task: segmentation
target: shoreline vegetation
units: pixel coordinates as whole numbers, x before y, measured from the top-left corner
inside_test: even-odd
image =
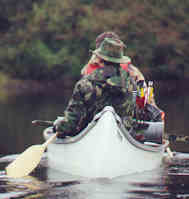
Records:
[[[101,33],[105,31],[113,31],[118,34],[127,47],[124,54],[131,57],[132,63],[142,71],[146,79],[163,80],[176,80],[189,79],[189,53],[188,49],[189,43],[189,20],[188,22],[189,1],[167,0],[134,0],[130,1],[126,0],[98,0],[94,1],[88,0],[72,0],[68,1],[56,0],[34,0],[30,1],[16,0],[7,0],[5,1],[0,1],[0,33],[1,39],[0,44],[0,72],[10,77],[11,80],[8,85],[12,82],[12,79],[17,79],[11,88],[19,84],[23,91],[26,85],[18,82],[56,82],[57,78],[67,84],[65,78],[69,76],[74,79],[78,78],[81,69],[90,57],[89,50],[95,48],[95,38]],[[3,82],[7,77],[2,77]],[[33,85],[39,89],[41,87]]]

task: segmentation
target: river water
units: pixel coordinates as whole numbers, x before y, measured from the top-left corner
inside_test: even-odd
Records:
[[[48,161],[45,155],[39,165],[30,176],[19,179],[15,179],[7,178],[3,169],[22,152],[31,145],[44,143],[42,135],[43,127],[34,127],[31,122],[36,119],[47,120],[54,120],[58,114],[60,116],[68,101],[71,91],[64,91],[65,96],[41,95],[20,96],[8,98],[6,102],[0,102],[0,125],[1,129],[0,138],[0,199],[21,198],[27,199],[31,198],[42,199],[52,199],[56,198],[75,199],[104,199],[108,198],[131,199],[139,199],[143,198],[148,199],[156,198],[181,199],[189,199],[189,143],[183,142],[171,143],[171,149],[177,153],[171,162],[162,164],[162,167],[156,170],[129,175],[119,177],[112,179],[91,179],[81,178],[74,176],[69,176],[68,174],[60,173],[48,165]],[[166,114],[166,134],[189,135],[188,131],[189,127],[188,117],[189,113],[189,96],[186,92],[177,94],[173,92],[161,94],[161,98],[157,95],[156,99],[158,106],[164,110]]]

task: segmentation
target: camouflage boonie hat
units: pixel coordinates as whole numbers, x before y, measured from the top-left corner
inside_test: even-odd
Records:
[[[99,48],[93,51],[93,53],[97,55],[99,57],[107,61],[115,63],[127,63],[129,58],[123,55],[123,50],[125,46],[123,42],[121,40],[109,38],[105,38],[102,43],[101,43]]]

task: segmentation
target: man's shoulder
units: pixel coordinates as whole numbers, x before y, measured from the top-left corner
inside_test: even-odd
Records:
[[[114,75],[115,73],[115,71],[113,67],[109,66],[107,67],[108,66],[103,66],[105,67],[98,68],[90,74],[85,76],[85,78],[86,78],[90,81],[95,81],[100,82],[98,81],[102,82],[108,78]]]
[[[86,76],[81,77],[81,79],[80,79],[76,82],[76,86],[81,85],[89,84],[87,83],[91,81],[90,80],[89,75],[84,75]]]
[[[140,73],[142,72],[137,68],[137,67],[132,64],[129,64],[129,68],[128,69],[132,71],[134,71]]]
[[[132,64],[130,64],[128,68],[128,70],[131,76],[138,81],[140,80],[144,80],[145,79],[142,73],[137,67]]]
[[[90,88],[90,91],[93,87],[92,82],[90,80],[89,75],[85,75],[87,76],[83,76],[80,80],[79,79],[75,85],[75,92],[79,92],[77,91],[81,92],[84,92],[89,90]]]

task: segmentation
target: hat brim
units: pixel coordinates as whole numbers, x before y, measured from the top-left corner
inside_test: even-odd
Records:
[[[127,63],[131,61],[129,57],[125,56],[123,56],[120,58],[114,58],[109,56],[101,55],[103,54],[99,53],[99,49],[97,49],[91,52],[94,54],[95,54],[99,57],[105,60],[106,61],[112,62],[115,63]]]

